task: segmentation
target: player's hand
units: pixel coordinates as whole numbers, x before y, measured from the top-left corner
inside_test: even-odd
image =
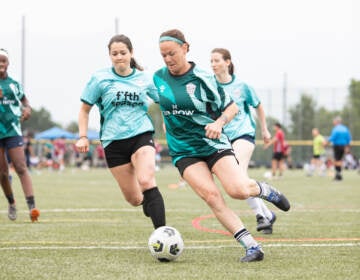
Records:
[[[221,136],[223,124],[221,121],[216,121],[212,123],[210,123],[205,126],[206,134],[205,134],[207,138],[212,139],[219,139]]]
[[[88,152],[89,150],[89,142],[88,138],[84,137],[83,137],[76,141],[75,145],[79,152],[84,153]]]
[[[262,135],[264,144],[268,144],[271,140],[271,135],[269,131],[268,130],[264,130],[263,132],[262,130]]]
[[[20,121],[24,121],[30,118],[31,114],[31,107],[29,106],[26,106],[22,107],[22,114],[20,120]]]

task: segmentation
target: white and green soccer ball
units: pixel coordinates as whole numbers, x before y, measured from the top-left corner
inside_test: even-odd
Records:
[[[178,258],[181,254],[184,248],[184,243],[182,237],[180,233],[176,228],[168,226],[162,226],[153,231],[148,241],[148,246],[152,256],[156,259],[162,262],[169,262],[174,260]]]

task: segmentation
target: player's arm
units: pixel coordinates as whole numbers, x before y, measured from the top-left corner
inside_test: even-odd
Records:
[[[23,96],[22,100],[21,98],[22,110],[21,121],[24,121],[30,118],[32,110],[28,100],[26,97],[27,96]]]
[[[207,124],[205,128],[206,132],[206,137],[210,138],[211,139],[219,139],[221,135],[223,126],[230,122],[235,116],[238,112],[238,108],[236,104],[237,103],[232,102],[229,106],[227,106],[225,110],[224,110],[219,118],[217,118],[215,122]]]
[[[79,138],[77,142],[76,141],[76,146],[79,150],[79,151],[84,153],[89,151],[89,141],[87,137],[88,126],[89,118],[89,114],[91,110],[92,106],[88,104],[84,103],[83,102],[80,108],[78,119],[79,133]]]
[[[269,143],[271,140],[271,135],[268,129],[266,122],[266,117],[264,109],[262,104],[260,103],[258,107],[256,109],[257,117],[259,121],[261,129],[261,132],[264,143],[265,144]]]

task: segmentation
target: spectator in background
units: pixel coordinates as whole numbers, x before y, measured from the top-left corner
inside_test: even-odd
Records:
[[[333,119],[333,124],[334,126],[331,132],[331,134],[326,143],[328,146],[331,142],[333,146],[334,158],[335,175],[334,180],[336,181],[340,181],[343,179],[342,172],[343,160],[345,152],[345,148],[350,145],[352,139],[351,134],[349,130],[346,126],[342,124],[342,120],[340,116],[338,116]]]
[[[321,135],[317,127],[312,129],[313,143],[313,155],[310,163],[310,167],[308,175],[312,175],[315,173],[324,177],[326,168],[325,163],[325,148],[326,142],[325,138]]]
[[[273,154],[271,163],[272,171],[272,177],[275,179],[278,171],[278,177],[281,178],[284,172],[285,166],[284,162],[285,156],[285,136],[284,132],[280,123],[276,123],[274,126],[275,133],[273,137],[268,143],[264,144],[264,149],[266,149],[270,146],[273,145]]]

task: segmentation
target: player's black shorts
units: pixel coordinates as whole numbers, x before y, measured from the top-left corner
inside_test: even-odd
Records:
[[[231,149],[222,149],[206,157],[188,157],[182,158],[175,163],[177,164],[175,164],[178,169],[181,176],[183,176],[184,170],[189,166],[198,162],[206,162],[210,171],[212,168],[219,159],[225,156],[234,156],[236,160],[234,151]]]
[[[115,140],[108,145],[104,150],[107,163],[108,167],[110,168],[121,165],[131,162],[131,156],[140,148],[147,145],[154,147],[153,134],[152,132],[146,132],[131,138],[119,140]]]
[[[5,149],[7,150],[12,148],[21,147],[24,145],[23,138],[22,136],[14,136],[12,137],[8,137],[0,139],[0,147]]]
[[[345,146],[340,146],[334,145],[333,147],[334,157],[335,161],[341,161],[343,158],[345,151]]]
[[[275,152],[274,151],[273,156],[272,158],[278,161],[279,161],[285,158],[284,153],[280,152]]]
[[[319,159],[320,157],[320,155],[317,155],[313,154],[313,158],[315,159]]]

